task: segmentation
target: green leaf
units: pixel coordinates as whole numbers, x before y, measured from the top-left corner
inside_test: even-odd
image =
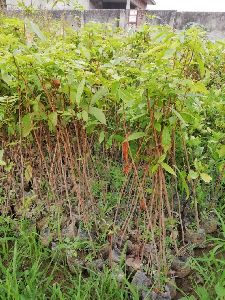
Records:
[[[70,92],[70,98],[71,104],[74,104],[76,101],[77,89],[74,88],[76,87],[71,87]]]
[[[89,113],[95,117],[99,122],[105,125],[106,125],[106,119],[105,115],[101,109],[94,107],[90,107],[89,109]]]
[[[207,175],[209,174],[204,173],[200,173],[200,176],[203,181],[207,183],[208,183],[212,180],[211,176]]]
[[[26,114],[22,119],[22,135],[23,137],[27,137],[29,135],[33,128],[33,123],[32,114],[30,113]]]
[[[164,53],[163,57],[164,59],[168,59],[172,57],[175,53],[176,52],[176,48],[168,48]]]
[[[196,58],[198,65],[201,77],[203,78],[205,74],[205,66],[204,61],[200,55],[196,55]]]
[[[150,167],[150,172],[153,174],[158,170],[159,164],[156,164]]]
[[[165,160],[166,156],[166,154],[162,154],[164,155],[161,155],[158,161],[159,165],[160,164]]]
[[[26,21],[28,26],[32,32],[36,34],[39,38],[40,39],[43,41],[46,41],[47,40],[45,36],[41,31],[38,25],[33,22],[34,21],[28,20]]]
[[[108,89],[106,87],[102,86],[92,97],[91,102],[91,106],[92,106],[99,100],[104,96],[107,94],[108,94]]]
[[[197,295],[198,293],[199,299],[204,300],[211,300],[211,297],[209,295],[207,290],[203,287],[199,286],[200,287],[197,287],[196,291]]]
[[[130,134],[127,139],[127,141],[130,141],[138,139],[146,136],[147,135],[143,132],[135,132],[131,134]]]
[[[225,299],[225,287],[223,286],[222,285],[222,284],[218,282],[215,287],[216,294],[217,294],[220,299]]]
[[[187,297],[183,297],[178,300],[195,300],[197,299],[193,296],[189,296],[191,297],[187,296]]]
[[[188,199],[190,195],[190,193],[188,185],[185,179],[186,177],[186,175],[184,171],[179,171],[179,173],[181,180],[181,185],[182,191],[185,190],[186,194],[186,198]]]
[[[171,142],[170,132],[168,127],[166,125],[163,129],[162,136],[162,143],[164,147],[165,150],[167,151],[169,149]]]
[[[7,73],[5,73],[2,69],[1,72],[1,76],[2,80],[6,82],[8,85],[12,82],[12,76],[11,76]]]
[[[188,175],[190,179],[197,179],[199,175],[198,174],[198,173],[192,170],[190,170],[189,175]]]
[[[208,91],[206,87],[202,81],[196,81],[198,82],[193,82],[191,91],[195,93],[209,94],[208,93]]]
[[[157,131],[160,132],[161,132],[161,124],[158,122],[154,122],[154,126]]]
[[[5,166],[6,164],[4,161],[0,160],[0,166]]]
[[[89,49],[83,46],[80,46],[79,44],[79,48],[82,54],[82,56],[83,54],[85,58],[89,61],[91,57],[91,53],[90,53]]]
[[[220,149],[217,150],[217,154],[218,153],[220,158],[224,158],[225,156],[225,145],[222,145]]]
[[[122,142],[124,141],[124,137],[120,135],[116,135],[116,133],[113,137],[115,141]]]
[[[84,109],[81,114],[82,115],[82,119],[86,122],[88,121],[88,114]]]
[[[112,145],[114,135],[112,134],[107,141],[107,149],[111,147]]]
[[[175,176],[176,176],[176,174],[172,168],[167,164],[163,162],[162,161],[161,165],[163,168],[164,169],[169,173]]]
[[[77,89],[76,100],[76,101],[79,106],[81,98],[81,97],[83,93],[85,84],[85,77],[79,84]]]
[[[28,165],[25,170],[25,178],[28,183],[32,178],[32,174],[33,170],[31,165]]]
[[[105,135],[104,131],[101,131],[100,135],[99,136],[99,142],[100,144],[104,141]]]
[[[58,119],[58,115],[57,112],[51,112],[48,116],[48,123],[50,130],[54,130],[57,124]]]
[[[173,107],[172,109],[173,114],[174,113],[184,126],[188,126],[187,125],[185,121],[178,111],[176,111]]]
[[[162,116],[162,112],[160,111],[156,111],[154,114],[154,116],[155,120],[159,121],[159,120]]]

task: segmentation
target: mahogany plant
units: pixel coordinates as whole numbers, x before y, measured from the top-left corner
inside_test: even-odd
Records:
[[[157,266],[158,274],[169,271],[168,259],[170,250],[178,253],[184,237],[185,227],[190,220],[199,228],[202,210],[210,211],[218,201],[224,201],[225,134],[224,129],[225,110],[224,93],[224,44],[220,42],[210,42],[198,27],[176,33],[168,26],[144,26],[131,34],[109,25],[89,24],[75,32],[63,23],[45,28],[31,20],[9,19],[2,17],[0,23],[0,133],[1,139],[0,162],[3,204],[9,211],[20,203],[24,206],[27,191],[32,191],[38,199],[45,201],[46,209],[54,202],[68,211],[72,222],[74,211],[78,213],[86,226],[90,223],[96,228],[101,227],[97,215],[101,208],[99,200],[92,190],[92,182],[100,177],[96,160],[104,162],[109,173],[112,162],[120,165],[124,178],[117,192],[119,196],[115,209],[111,209],[110,216],[113,221],[113,231],[109,230],[109,236],[121,234],[122,239],[131,226],[139,231],[139,244],[153,242],[157,248]],[[150,261],[148,265],[154,267],[154,263]],[[110,193],[110,185],[105,191]]]

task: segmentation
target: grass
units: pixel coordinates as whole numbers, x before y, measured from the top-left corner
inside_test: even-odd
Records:
[[[31,224],[24,220],[19,221],[0,216],[0,232],[1,230],[0,241],[0,299],[4,300],[7,299],[23,300],[28,299],[87,299],[128,299],[128,296],[132,294],[132,299],[138,299],[136,291],[126,282],[118,283],[115,276],[107,269],[100,273],[90,271],[85,277],[79,272],[73,275],[69,272],[64,259],[52,251],[48,248],[42,246],[38,241],[37,235],[35,231],[30,230]]]
[[[209,238],[209,242],[213,244],[213,248],[209,252],[204,254],[201,258],[193,258],[191,262],[191,266],[200,280],[202,284],[198,284],[193,280],[193,289],[196,296],[188,296],[181,299],[186,300],[194,300],[198,299],[203,300],[225,300],[225,227],[224,216],[221,212],[225,209],[223,206],[217,214],[219,220],[219,224],[220,232],[219,237],[213,237]]]
[[[80,270],[75,274],[71,274],[68,269],[63,251],[63,246],[58,247],[59,251],[53,251],[49,248],[41,245],[38,240],[38,235],[33,228],[31,223],[24,219],[18,220],[0,216],[0,299],[4,300],[7,299],[23,300],[28,299],[88,299],[101,300],[105,299],[109,300],[130,299],[139,300],[138,293],[126,279],[122,282],[118,282],[114,272],[106,268],[101,272],[90,271],[84,273]],[[219,214],[221,232],[220,237],[210,239],[215,244],[212,250],[201,258],[193,259],[191,264],[192,268],[201,280],[201,285],[193,281],[193,289],[196,296],[188,296],[181,298],[188,300],[200,299],[201,300],[221,300],[225,299],[225,259],[224,255],[225,251],[225,228],[223,218]]]

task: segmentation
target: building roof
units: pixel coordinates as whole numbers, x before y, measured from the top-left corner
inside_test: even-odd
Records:
[[[145,9],[147,5],[154,5],[156,4],[155,0],[130,0],[132,4],[139,8]],[[126,0],[109,0],[112,1],[122,1],[126,2]]]

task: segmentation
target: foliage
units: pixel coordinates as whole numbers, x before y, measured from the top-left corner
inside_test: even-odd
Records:
[[[78,214],[87,229],[105,233],[99,238],[106,241],[117,235],[124,237],[128,231],[136,229],[140,232],[139,243],[152,242],[157,243],[158,266],[148,271],[156,274],[156,283],[163,274],[168,275],[170,250],[177,252],[182,240],[176,238],[177,229],[193,224],[199,228],[202,215],[208,213],[219,203],[224,203],[225,165],[225,146],[224,57],[225,46],[223,42],[210,42],[200,28],[193,27],[180,32],[175,32],[168,26],[144,26],[132,34],[111,26],[90,23],[77,32],[62,24],[43,18],[39,25],[35,20],[8,19],[1,17],[0,22],[0,132],[1,139],[0,160],[2,190],[0,194],[4,209],[9,213],[20,215],[17,208],[20,204],[24,215],[33,209],[35,221],[49,213],[53,202],[72,219],[74,214]]]

